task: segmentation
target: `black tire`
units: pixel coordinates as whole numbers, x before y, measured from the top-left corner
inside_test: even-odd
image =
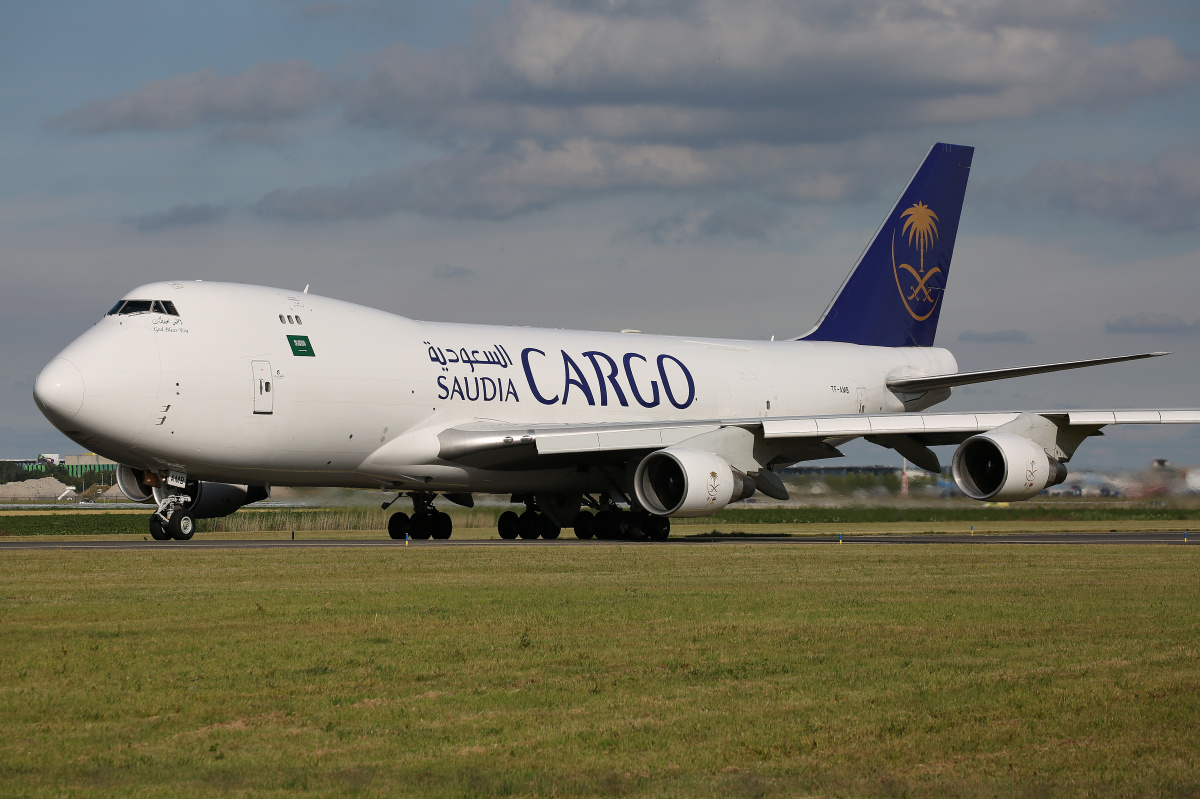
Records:
[[[170,540],[171,535],[161,518],[156,513],[151,515],[149,522],[149,530],[152,538],[157,541],[161,541]]]
[[[170,516],[167,528],[172,539],[183,541],[189,540],[194,536],[196,526],[194,517],[182,510],[176,510]]]
[[[451,537],[453,529],[453,524],[452,519],[446,512],[433,512],[432,538],[439,540],[446,540]]]
[[[497,529],[501,538],[507,540],[513,540],[518,536],[519,516],[513,511],[509,510],[504,512],[498,517],[497,524]]]
[[[428,513],[417,513],[410,519],[409,532],[409,536],[414,540],[426,540],[430,538],[433,530],[433,521],[432,514]]]
[[[630,540],[638,541],[649,540],[650,536],[650,530],[653,529],[654,524],[652,515],[646,512],[632,512],[627,515],[628,524],[625,538],[626,537]]]
[[[561,528],[553,522],[543,513],[541,517],[542,522],[541,533],[542,538],[548,540],[558,539],[561,533]]]
[[[388,532],[391,539],[398,540],[404,539],[409,529],[410,524],[408,515],[403,512],[396,512],[389,517],[388,524]]]
[[[656,516],[652,518],[652,525],[647,532],[652,541],[660,542],[668,540],[670,532],[670,518]]]
[[[519,516],[518,523],[518,535],[523,539],[530,540],[537,539],[540,535],[542,531],[542,520],[539,514],[533,511],[527,510]]]
[[[629,529],[629,521],[627,512],[620,510],[614,510],[597,514],[598,531],[596,536],[607,540],[626,540]],[[604,515],[603,521],[599,518]]]
[[[595,514],[593,522],[593,532],[596,539],[601,540],[611,540],[610,535],[613,528],[612,518],[615,514],[615,511],[603,510]]]
[[[596,518],[594,514],[586,511],[580,511],[575,518],[573,526],[576,537],[582,540],[590,540],[595,536]]]

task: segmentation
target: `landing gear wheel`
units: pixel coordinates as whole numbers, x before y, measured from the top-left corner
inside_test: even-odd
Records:
[[[559,538],[561,532],[561,528],[552,522],[549,517],[543,514],[541,518],[542,524],[541,535],[543,539],[552,540]]]
[[[654,525],[654,518],[651,514],[644,512],[634,512],[628,514],[626,517],[629,523],[625,537],[635,541],[648,540],[650,536],[650,531]]]
[[[426,540],[430,538],[434,529],[434,521],[432,513],[427,512],[415,514],[410,521],[410,538],[417,540]]]
[[[629,530],[629,520],[626,511],[616,510],[598,512],[596,519],[597,529],[597,538],[605,540],[625,540]]]
[[[575,518],[573,526],[576,537],[582,540],[588,540],[593,538],[595,534],[596,520],[595,515],[585,511],[580,511]]]
[[[616,512],[609,510],[601,510],[595,516],[593,522],[593,532],[596,539],[601,540],[611,540],[610,534],[613,528],[612,520]]]
[[[646,531],[649,537],[653,541],[660,542],[668,540],[670,532],[670,519],[666,517],[653,516],[649,527]]]
[[[396,512],[389,517],[388,524],[388,532],[391,539],[397,540],[404,539],[409,529],[410,524],[408,515],[403,512]]]
[[[182,510],[175,510],[170,516],[167,528],[172,539],[183,541],[190,540],[193,536],[195,532],[195,520],[191,515]]]
[[[517,538],[519,525],[519,516],[513,511],[509,510],[502,513],[499,517],[497,523],[497,529],[501,539],[510,540]]]
[[[453,523],[451,517],[445,512],[436,511],[430,514],[432,523],[431,528],[431,533],[433,538],[439,540],[445,540],[451,538],[453,527]]]
[[[527,510],[518,517],[518,535],[523,539],[532,540],[538,538],[542,531],[542,520],[538,513],[531,510]]]
[[[157,541],[161,541],[170,540],[171,536],[164,523],[157,513],[151,515],[149,522],[149,529],[151,537]]]

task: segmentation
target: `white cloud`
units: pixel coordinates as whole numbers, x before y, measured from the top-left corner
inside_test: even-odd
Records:
[[[187,227],[218,223],[229,213],[229,207],[209,204],[180,204],[165,211],[148,213],[129,219],[128,222],[142,232],[157,232],[174,227]]]
[[[266,214],[303,219],[373,217],[404,210],[436,215],[500,218],[573,199],[637,190],[757,192],[760,197],[785,201],[833,201],[871,194],[882,179],[868,157],[880,139],[898,131],[1021,117],[1064,108],[1111,109],[1200,80],[1200,64],[1161,35],[1099,43],[1095,20],[1109,16],[1108,6],[1080,0],[984,0],[871,0],[851,4],[829,0],[698,0],[694,2],[515,0],[481,21],[470,40],[424,52],[400,43],[326,74],[302,60],[260,64],[239,75],[221,77],[208,70],[150,82],[137,90],[66,112],[48,124],[81,133],[214,127],[220,140],[279,142],[282,125],[329,105],[342,110],[344,122],[421,143],[441,154],[423,163],[383,169],[345,183],[281,189],[265,195],[258,208]],[[301,3],[301,11],[340,14],[361,7],[358,3]]]
[[[218,76],[210,69],[147,82],[140,89],[89,104],[56,117],[47,123],[49,127],[68,129],[78,133],[95,134],[124,130],[178,131],[198,125],[216,123],[240,126],[260,126],[265,123],[298,117],[315,110],[329,97],[330,80],[312,65],[299,59],[281,62],[263,62],[238,75]]]
[[[1105,162],[1085,161],[1057,161],[1038,164],[1026,176],[999,191],[1012,205],[1054,208],[1068,213],[1085,214],[1107,221],[1133,226],[1149,233],[1173,233],[1195,230],[1200,216],[1200,144],[1172,146],[1149,160],[1139,163],[1123,160]]]
[[[1105,323],[1106,332],[1113,333],[1190,334],[1200,329],[1200,322],[1188,323],[1174,314],[1162,313],[1140,312],[1132,315],[1123,316]]]
[[[734,145],[702,151],[678,145],[617,143],[591,139],[575,139],[548,144],[523,139],[503,146],[476,146],[458,149],[431,161],[381,173],[334,186],[322,185],[271,191],[255,207],[264,216],[301,220],[324,220],[379,217],[402,211],[450,217],[505,218],[569,200],[613,193],[650,190],[699,191],[750,190],[775,200],[831,202],[869,194],[873,181],[868,175],[878,160],[873,147],[841,144],[776,146],[757,144]]]

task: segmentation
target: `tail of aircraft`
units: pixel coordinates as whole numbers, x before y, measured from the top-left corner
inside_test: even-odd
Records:
[[[799,340],[843,342],[885,347],[932,346],[943,300],[974,147],[936,143],[813,330]]]

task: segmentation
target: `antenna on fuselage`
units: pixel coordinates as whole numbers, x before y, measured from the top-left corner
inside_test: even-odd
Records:
[[[302,294],[307,294],[309,290],[309,284],[306,284],[303,290]]]

